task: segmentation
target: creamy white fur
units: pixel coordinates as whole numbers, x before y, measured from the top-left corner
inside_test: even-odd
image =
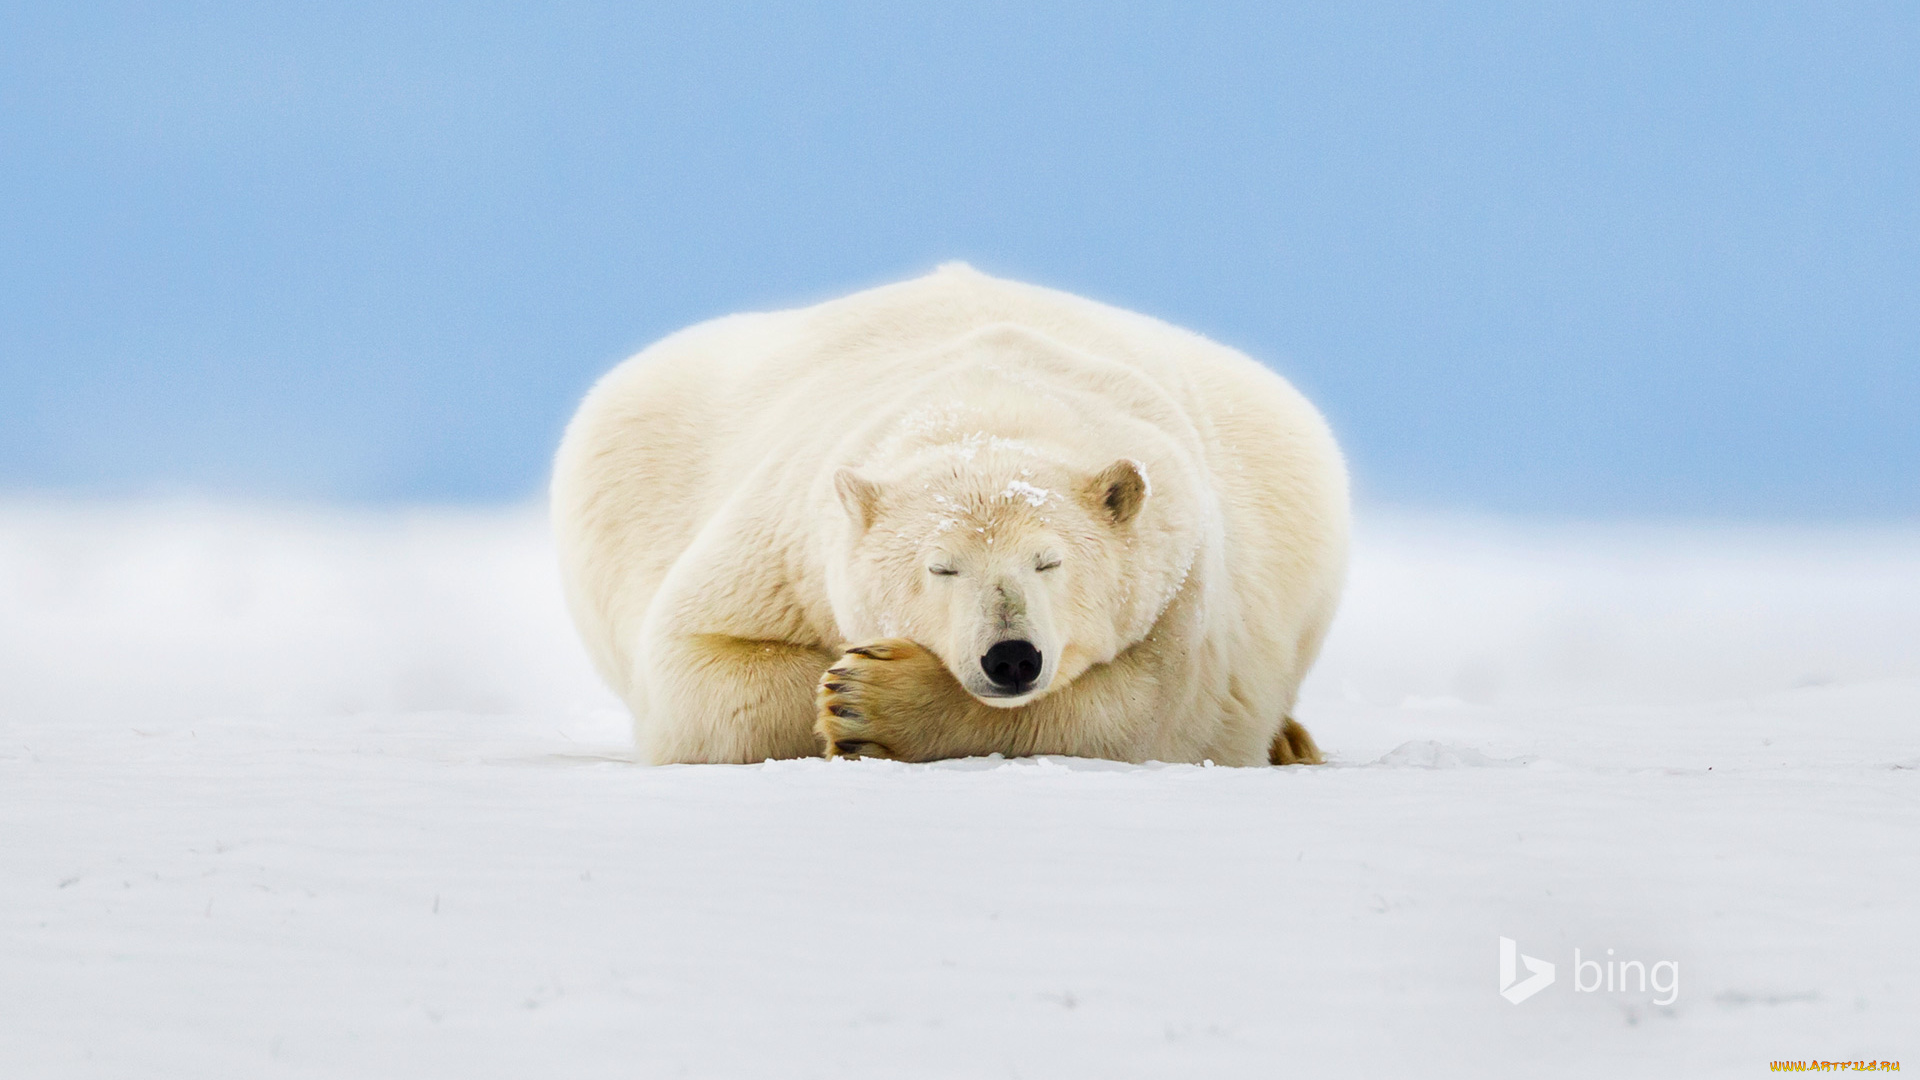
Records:
[[[1041,647],[1046,666],[1035,692],[1009,703],[1005,751],[1238,764],[1263,763],[1335,611],[1345,564],[1349,506],[1344,465],[1322,417],[1288,383],[1238,352],[1144,316],[950,264],[931,275],[803,309],[723,318],[674,334],[614,369],[590,392],[560,445],[552,488],[553,518],[570,609],[600,672],[633,711],[640,748],[654,761],[746,761],[813,754],[813,684],[849,644],[902,636],[929,648],[976,697],[980,651],[1010,625]],[[1139,475],[1145,498],[1126,522],[1111,521],[1100,477]]]

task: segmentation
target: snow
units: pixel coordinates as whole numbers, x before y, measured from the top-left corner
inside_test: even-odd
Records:
[[[1031,507],[1040,508],[1056,496],[1054,492],[1023,480],[1016,479],[1009,482],[997,498],[1006,501],[1023,500]]]
[[[1327,767],[1247,770],[1052,760],[644,768],[631,763],[622,714],[592,677],[560,609],[543,525],[532,510],[347,513],[184,504],[76,505],[0,504],[0,1056],[8,1076],[1232,1077],[1285,1075],[1758,1075],[1772,1059],[1913,1059],[1920,837],[1920,532],[1896,529],[1574,528],[1363,513],[1349,599],[1299,712],[1333,761]],[[1679,964],[1680,991],[1666,1008],[1650,992],[1575,991],[1574,954]],[[1498,938],[1557,966],[1557,982],[1517,1006],[1498,994]]]

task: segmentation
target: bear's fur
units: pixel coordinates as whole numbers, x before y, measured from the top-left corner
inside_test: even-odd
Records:
[[[654,762],[739,762],[819,754],[927,759],[997,752],[1249,765],[1320,761],[1318,750],[1289,713],[1338,603],[1348,534],[1347,475],[1322,416],[1285,381],[1240,353],[1144,316],[952,264],[928,276],[799,310],[725,317],[669,336],[613,370],[588,395],[560,445],[552,486],[553,517],[570,609],[600,672],[632,710],[640,750]],[[1025,661],[989,666],[989,648]]]

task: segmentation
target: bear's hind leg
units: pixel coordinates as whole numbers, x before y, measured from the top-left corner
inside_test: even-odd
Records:
[[[1284,721],[1271,746],[1269,760],[1271,765],[1320,764],[1325,763],[1322,754],[1305,728],[1289,716]]]

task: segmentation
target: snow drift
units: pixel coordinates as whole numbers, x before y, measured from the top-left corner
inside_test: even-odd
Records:
[[[1920,532],[1532,526],[1363,513],[1349,598],[1300,709],[1331,765],[1247,770],[1055,760],[641,768],[629,760],[623,714],[593,679],[560,607],[542,521],[534,511],[345,513],[173,504],[0,507],[0,1057],[13,1075],[486,1076],[1271,1076],[1297,1070],[1416,1075],[1758,1074],[1771,1059],[1898,1059],[1913,1049],[1920,834]],[[1499,938],[1556,967],[1554,982],[1516,1006],[1499,994]],[[1598,962],[1673,963],[1677,996],[1597,985]]]

